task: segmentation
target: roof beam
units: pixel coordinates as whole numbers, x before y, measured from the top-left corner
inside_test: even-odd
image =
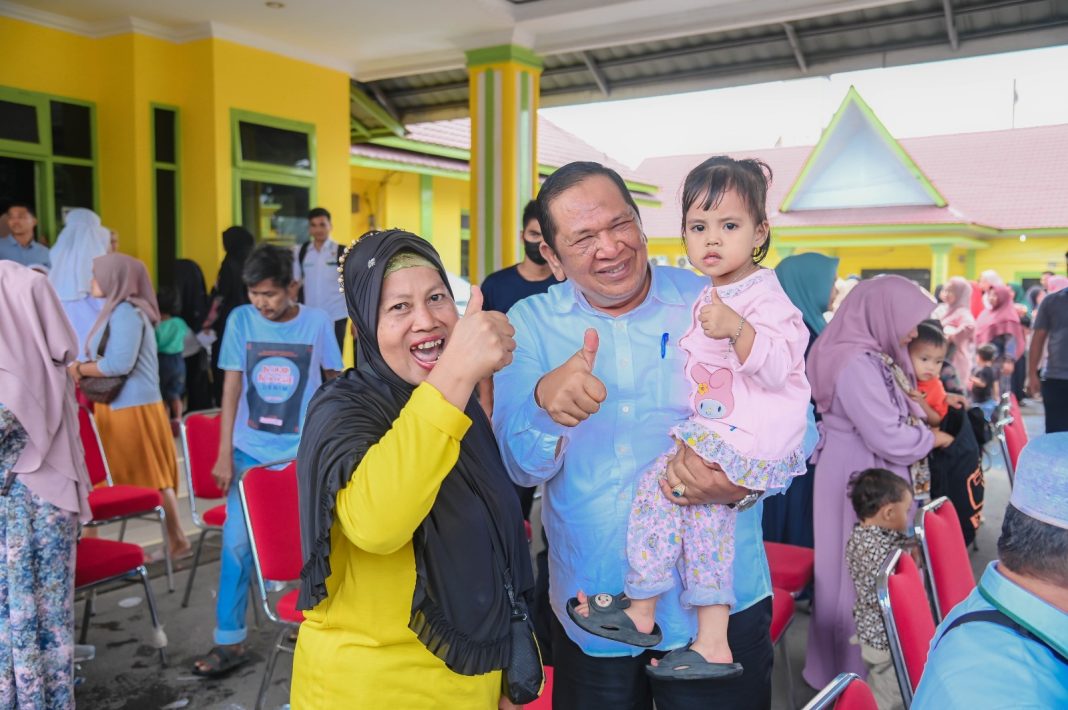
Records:
[[[799,68],[803,74],[807,74],[807,64],[803,53],[800,44],[798,37],[793,27],[788,23],[781,23]],[[947,3],[949,0],[945,0]]]
[[[610,87],[606,76],[591,54],[587,51],[582,51],[580,54],[589,71],[602,94],[607,98],[610,94]]]
[[[365,85],[369,87],[374,97],[389,114],[395,120],[400,122],[400,115],[383,91],[376,83],[372,83]]]
[[[959,49],[959,39],[955,24],[954,13],[951,0],[943,0],[943,7],[946,25],[947,34],[950,45],[953,50]]]

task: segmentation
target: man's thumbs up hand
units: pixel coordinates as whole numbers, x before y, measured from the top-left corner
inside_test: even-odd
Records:
[[[599,410],[601,403],[607,398],[607,391],[603,383],[592,374],[599,345],[599,337],[596,329],[590,328],[585,331],[582,347],[570,358],[560,366],[542,377],[536,387],[535,398],[539,406],[547,412],[554,421],[565,426],[573,427]]]

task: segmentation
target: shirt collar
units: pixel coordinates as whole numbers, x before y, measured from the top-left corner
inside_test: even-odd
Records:
[[[629,313],[633,313],[647,306],[650,301],[654,300],[664,305],[684,306],[688,303],[667,271],[670,267],[650,267],[652,274],[652,284],[645,300]],[[593,308],[583,294],[575,288],[573,281],[569,280],[549,288],[555,299],[553,305],[556,312],[564,315],[576,308],[580,308],[601,316],[608,317],[600,311]]]
[[[1023,625],[1049,643],[1062,654],[1068,656],[1068,614],[1060,610],[1014,583],[997,570],[998,563],[994,560],[987,567],[979,583],[980,591],[986,599],[1003,612]]]

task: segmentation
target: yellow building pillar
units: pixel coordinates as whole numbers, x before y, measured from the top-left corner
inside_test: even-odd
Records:
[[[478,283],[495,271],[519,262],[522,258],[520,239],[522,212],[527,201],[534,197],[538,185],[536,141],[541,59],[528,49],[511,44],[467,51],[471,124],[471,229],[469,259],[471,282]]]
[[[932,257],[931,278],[931,283],[932,289],[939,285],[945,284],[949,278],[949,257],[952,247],[949,245],[936,244],[931,246]]]

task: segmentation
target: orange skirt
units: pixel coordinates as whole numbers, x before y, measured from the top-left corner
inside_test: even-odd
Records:
[[[162,401],[148,404],[123,408],[115,410],[104,404],[95,404],[94,412],[102,443],[114,483],[160,489],[173,489],[177,491],[178,475],[175,445],[167,414]]]

